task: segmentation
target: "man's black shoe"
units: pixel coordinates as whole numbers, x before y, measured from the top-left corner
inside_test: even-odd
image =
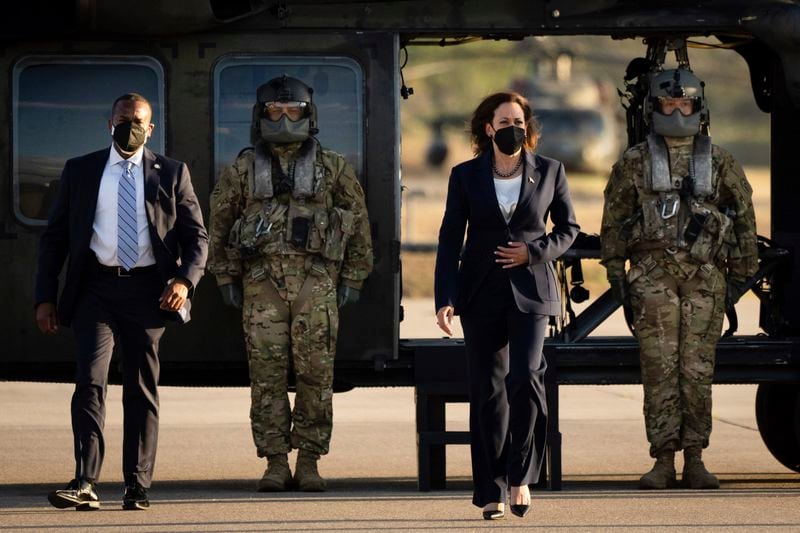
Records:
[[[147,494],[147,489],[142,486],[138,482],[134,482],[134,485],[130,486],[126,486],[122,508],[125,510],[145,510],[149,508],[149,502]]]
[[[86,480],[73,479],[64,489],[54,491],[48,494],[48,501],[55,507],[61,509],[74,508],[78,511],[83,511],[96,510],[100,508],[100,502],[94,483]]]

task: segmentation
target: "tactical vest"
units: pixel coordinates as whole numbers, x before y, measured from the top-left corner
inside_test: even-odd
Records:
[[[334,262],[342,261],[347,242],[354,229],[354,217],[353,212],[333,206],[333,173],[324,163],[320,144],[313,138],[309,138],[299,149],[289,171],[293,178],[292,192],[275,195],[273,183],[273,157],[263,144],[258,144],[255,149],[253,163],[247,167],[247,187],[249,191],[249,197],[241,217],[232,225],[226,250],[230,259],[244,260],[278,254],[284,255],[315,254]]]
[[[684,176],[675,175],[675,165],[671,160],[665,139],[661,135],[651,134],[647,139],[650,163],[643,165],[642,181],[635,180],[641,207],[623,226],[631,251],[639,251],[670,248],[687,251],[698,264],[714,263],[725,258],[731,246],[736,245],[732,230],[734,213],[723,213],[716,206],[718,178],[712,160],[712,146],[710,137],[703,135],[695,135],[693,150]]]

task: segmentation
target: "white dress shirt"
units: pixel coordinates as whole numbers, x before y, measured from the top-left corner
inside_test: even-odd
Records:
[[[508,179],[494,179],[495,188],[498,204],[506,222],[509,222],[516,208],[519,198],[521,186],[522,174]]]
[[[144,194],[143,147],[127,160],[123,159],[112,145],[108,159],[102,175],[98,195],[90,247],[95,253],[100,264],[108,266],[122,266],[117,258],[118,242],[118,188],[124,165],[120,162],[129,161],[134,164],[132,171],[136,187],[136,198],[138,246],[139,254],[134,267],[142,267],[155,264],[145,208]]]

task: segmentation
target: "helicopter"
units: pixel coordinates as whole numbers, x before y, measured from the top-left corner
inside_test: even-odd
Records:
[[[610,79],[578,71],[574,66],[574,52],[568,48],[554,48],[546,38],[541,38],[528,45],[529,39],[519,42],[510,51],[496,52],[498,62],[508,58],[508,54],[525,57],[529,63],[522,73],[514,75],[508,84],[509,89],[527,98],[531,103],[541,133],[536,152],[561,161],[569,172],[590,173],[606,173],[621,155],[625,143],[623,110],[618,104],[616,92]],[[439,107],[429,120],[430,140],[426,152],[426,162],[433,168],[440,168],[446,160],[449,152],[445,136],[446,130],[462,129],[469,117]],[[425,72],[426,75],[437,74],[447,77],[448,71]]]
[[[219,172],[248,144],[249,110],[257,85],[284,72],[314,87],[319,113],[319,142],[344,155],[354,167],[366,192],[376,264],[358,303],[342,311],[336,366],[336,387],[417,385],[425,376],[419,359],[459,352],[458,344],[441,339],[423,343],[398,338],[402,316],[400,105],[412,92],[403,79],[402,50],[415,46],[451,46],[477,40],[519,40],[531,36],[597,35],[610,37],[608,47],[628,38],[648,40],[647,62],[657,66],[673,43],[710,35],[747,62],[755,103],[771,117],[771,187],[771,239],[764,247],[761,272],[749,284],[760,295],[763,338],[734,338],[724,383],[758,383],[757,413],[762,436],[775,457],[789,468],[800,471],[800,264],[794,257],[800,248],[800,224],[794,216],[800,189],[794,186],[800,163],[794,155],[800,139],[800,2],[780,0],[677,2],[497,0],[491,3],[458,0],[352,1],[185,0],[142,0],[133,8],[111,0],[45,2],[36,0],[8,5],[0,27],[0,113],[8,122],[0,133],[0,275],[5,281],[5,308],[0,330],[5,345],[0,355],[0,380],[71,381],[74,368],[72,338],[63,330],[54,336],[39,335],[33,316],[33,277],[37,248],[65,159],[108,145],[105,127],[111,101],[134,88],[151,102],[156,129],[149,148],[188,163],[204,214]],[[244,385],[249,383],[239,315],[223,306],[212,276],[207,274],[196,289],[192,323],[168,332],[161,345],[162,385]],[[575,364],[558,375],[562,383],[612,383],[637,378],[616,376],[613,367],[594,366],[592,356],[636,353],[630,338],[608,345],[586,336],[615,309],[609,294],[604,294],[579,315],[567,313],[548,347],[559,367],[563,358]],[[628,72],[627,146],[644,138],[639,95],[647,70]],[[562,273],[593,254],[592,243],[583,240],[563,261]],[[435,370],[442,371],[449,360],[443,357]]]

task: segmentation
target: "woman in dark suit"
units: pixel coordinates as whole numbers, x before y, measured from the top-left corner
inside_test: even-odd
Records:
[[[560,313],[559,293],[552,262],[567,250],[580,230],[571,205],[563,163],[535,154],[540,129],[527,100],[517,93],[495,93],[482,101],[471,118],[471,134],[476,157],[453,168],[450,178],[445,212],[440,230],[435,272],[435,294],[438,326],[447,334],[452,335],[452,316],[460,314],[469,366],[471,451],[474,487],[473,504],[482,508],[485,519],[504,518],[506,493],[510,486],[510,507],[513,514],[525,517],[530,507],[529,485],[538,479],[544,455],[547,411],[543,378],[546,366],[542,351],[548,317]],[[552,232],[545,232],[548,213],[553,224]],[[462,250],[465,228],[468,236]]]

